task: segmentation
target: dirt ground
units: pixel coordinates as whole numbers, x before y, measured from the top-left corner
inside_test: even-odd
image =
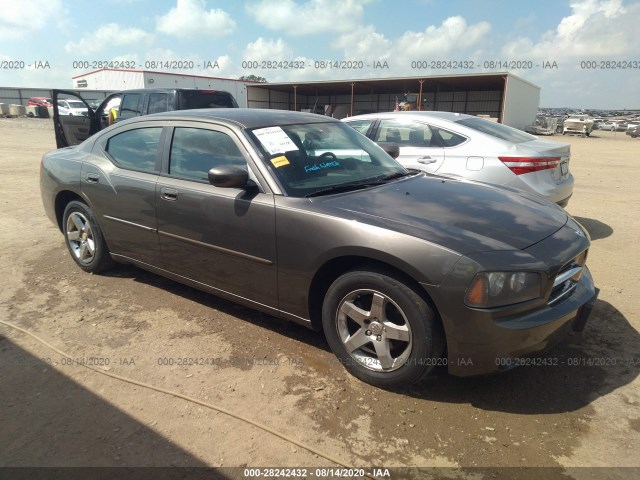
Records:
[[[640,204],[640,142],[621,133],[596,132],[589,138],[555,136],[550,139],[571,142],[571,167],[577,184],[567,210],[590,231],[592,242],[588,263],[601,294],[585,331],[569,337],[546,356],[561,360],[560,366],[525,367],[491,377],[459,379],[438,371],[406,393],[390,393],[359,382],[336,363],[322,335],[234,304],[131,267],[119,267],[105,275],[84,274],[69,257],[62,236],[43,213],[39,190],[39,164],[42,154],[56,146],[49,120],[0,118],[0,319],[30,330],[73,358],[98,365],[100,369],[196,398],[243,415],[340,459],[344,464],[362,467],[443,467],[449,478],[499,478],[506,470],[495,467],[549,467],[544,473],[559,478],[629,478],[630,469],[589,469],[572,467],[640,467],[640,325],[638,288],[640,265],[638,208]],[[110,378],[73,363],[24,334],[0,324],[0,466],[96,466],[333,467],[330,461],[234,418],[182,399]],[[390,472],[395,479],[411,476],[411,472]]]

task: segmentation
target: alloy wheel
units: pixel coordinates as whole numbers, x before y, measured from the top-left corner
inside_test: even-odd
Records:
[[[410,324],[404,312],[391,298],[375,290],[364,289],[354,291],[345,296],[340,302],[336,314],[336,328],[344,347],[352,359],[368,369],[380,372],[390,372],[401,368],[409,357],[412,349],[412,334]]]
[[[66,237],[72,252],[78,261],[84,264],[90,264],[96,253],[96,243],[91,225],[87,217],[80,212],[74,211],[68,216],[66,228]]]

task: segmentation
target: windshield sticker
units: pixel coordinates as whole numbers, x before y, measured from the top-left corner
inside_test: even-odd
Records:
[[[320,170],[322,169],[333,168],[341,166],[341,164],[337,161],[333,161],[331,162],[322,163],[318,164],[315,164],[311,166],[306,166],[304,167],[305,173],[307,173]]]
[[[256,136],[266,150],[271,154],[283,153],[288,151],[299,150],[298,148],[288,135],[283,131],[281,127],[277,126],[253,130],[254,135]]]
[[[283,166],[288,165],[290,164],[289,160],[284,156],[279,156],[271,159],[271,162],[275,168],[279,168]]]

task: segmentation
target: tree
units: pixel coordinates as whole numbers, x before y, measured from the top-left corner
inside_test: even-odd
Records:
[[[267,79],[263,77],[250,74],[252,75],[244,75],[238,78],[241,80],[258,82],[263,83],[267,83]]]

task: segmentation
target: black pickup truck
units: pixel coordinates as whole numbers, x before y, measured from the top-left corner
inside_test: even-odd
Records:
[[[206,108],[238,108],[238,104],[231,93],[217,90],[181,89],[138,89],[115,92],[105,98],[95,110],[81,97],[77,93],[64,90],[52,90],[54,112],[53,116],[57,147],[61,148],[78,144],[97,132],[116,122],[137,116],[176,110],[182,110]],[[64,100],[69,98],[78,99],[86,105],[86,115],[61,115],[58,108],[58,100]]]

